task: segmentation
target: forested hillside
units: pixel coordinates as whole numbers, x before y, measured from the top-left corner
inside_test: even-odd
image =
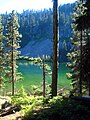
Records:
[[[18,15],[19,24],[20,26],[19,31],[22,35],[21,41],[20,46],[21,44],[21,54],[27,56],[27,55],[33,57],[42,56],[43,54],[52,55],[52,42],[53,34],[52,36],[53,28],[53,13],[52,9],[45,9],[40,11],[26,10],[25,12],[23,9],[23,13],[17,13]],[[71,34],[72,36],[71,23],[71,15],[73,11],[74,5],[76,4],[64,4],[66,5],[59,6],[59,34],[60,54],[61,56],[59,57],[65,59],[66,54],[70,49],[71,45],[70,40]],[[7,13],[5,14],[1,14],[4,27],[6,26],[8,14]],[[48,46],[50,46],[49,48],[48,50]],[[63,52],[63,57],[62,55]],[[33,54],[32,52],[33,50]]]

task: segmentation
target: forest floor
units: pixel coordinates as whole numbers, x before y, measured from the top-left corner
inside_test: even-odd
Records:
[[[0,117],[0,120],[22,120],[23,114],[20,112],[15,112],[17,113],[10,114],[3,117]]]
[[[7,115],[3,117],[0,117],[0,120],[90,120],[90,102],[85,100],[79,99],[76,98],[76,97],[73,99],[63,96],[64,97],[60,96],[54,97],[52,98],[48,97],[44,98],[39,96],[28,96],[24,95],[20,97],[16,96],[11,97],[12,101],[12,103],[16,104],[17,106],[17,102],[22,107],[21,111],[11,114]]]

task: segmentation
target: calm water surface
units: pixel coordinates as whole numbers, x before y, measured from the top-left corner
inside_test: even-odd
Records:
[[[43,76],[42,77],[43,73],[42,75],[42,68],[41,70],[40,66],[35,65],[30,62],[24,61],[19,61],[17,62],[19,67],[18,68],[18,72],[19,70],[22,74],[23,78],[23,80],[16,82],[15,85],[16,90],[21,88],[23,86],[26,90],[30,90],[31,86],[34,85],[40,85],[42,84],[42,80]],[[70,88],[70,79],[69,81],[66,77],[66,73],[69,71],[67,67],[66,68],[66,63],[61,63],[60,65],[59,63],[58,76],[58,88]],[[51,84],[51,76],[47,76],[46,78],[46,82],[49,84]],[[6,91],[7,93],[7,91],[11,91],[11,84],[10,84],[5,87]],[[47,63],[50,65],[51,67],[51,63]]]
[[[30,62],[23,61],[19,61],[21,62],[18,62],[19,67],[18,70],[22,73],[24,80],[21,81],[16,84],[16,85],[19,89],[22,85],[23,86],[28,89],[29,89],[31,85],[40,85],[42,82],[42,76],[43,78],[42,74],[42,70],[39,66],[35,65]],[[60,66],[59,67],[58,74],[59,72],[58,81],[58,87],[61,87],[59,88],[64,87],[66,88],[67,86],[67,88],[70,87],[70,80],[67,80],[66,75],[67,71],[68,73],[68,68],[66,67],[66,63],[62,63],[58,65]],[[51,84],[51,76],[47,76],[46,79],[47,83]],[[47,63],[50,65],[51,65],[51,63]]]

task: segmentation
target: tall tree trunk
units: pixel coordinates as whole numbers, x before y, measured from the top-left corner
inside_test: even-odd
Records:
[[[80,76],[78,85],[79,89],[78,87],[79,91],[78,89],[78,95],[81,96],[82,96],[82,25],[83,21],[82,19],[81,28],[81,33],[80,46]],[[82,2],[83,4],[83,0],[79,0]]]
[[[57,11],[58,5],[58,0],[53,0],[53,55],[52,68],[52,96],[57,96],[57,86],[58,72],[57,66],[58,64],[57,65],[58,57],[58,9]]]
[[[90,73],[87,74],[89,74],[88,77],[89,75],[88,80],[88,94],[90,97]]]
[[[90,97],[90,72],[87,74],[89,74],[88,77],[88,94]],[[89,69],[90,69],[90,68],[89,67]]]
[[[79,96],[82,96],[82,73],[83,75],[82,70],[82,46],[83,48],[82,43],[82,31],[81,29],[81,34],[80,47],[80,73],[79,86]]]
[[[90,64],[89,59],[90,61],[89,56],[90,54],[88,52],[88,56],[87,60],[88,58],[88,63],[85,64],[87,64],[88,74],[88,80],[87,78],[88,82],[88,94],[90,97]],[[88,39],[87,43],[88,47],[88,51],[90,52],[90,36],[88,35],[87,34]]]
[[[7,32],[6,30],[7,34],[6,32],[7,44],[6,42],[7,50],[7,56],[8,60],[7,58],[8,66],[8,78],[10,78],[11,82],[12,95],[14,95],[14,88],[15,90],[14,86],[15,88],[14,82],[17,80],[19,80],[19,77],[17,72],[17,68],[16,61],[17,57],[19,54],[18,49],[20,46],[19,45],[20,39],[20,35],[18,30],[19,28],[18,19],[16,14],[13,9],[12,13],[9,14],[9,16],[7,24]]]
[[[13,46],[13,38],[12,41],[12,57],[11,55],[12,61],[12,96],[14,96],[14,59]],[[12,35],[13,37],[13,34]]]
[[[43,66],[43,97],[45,97],[45,64],[44,57],[42,58]]]

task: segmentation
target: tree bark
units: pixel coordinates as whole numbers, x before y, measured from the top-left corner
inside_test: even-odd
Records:
[[[14,52],[13,47],[13,38],[12,41],[12,57],[11,55],[12,63],[12,96],[14,96],[14,55],[13,50]],[[13,35],[13,29],[12,31],[12,37]]]
[[[52,96],[57,96],[57,86],[58,72],[58,67],[57,69],[58,62],[57,64],[58,60],[58,9],[57,11],[58,5],[58,0],[53,0],[53,55],[52,60],[53,58],[52,63]]]
[[[80,73],[79,86],[79,96],[82,96],[82,73],[83,75],[82,70],[82,46],[83,48],[82,41],[82,31],[81,29],[81,34],[80,47]]]
[[[88,52],[88,56],[87,60],[88,58],[88,63],[85,64],[87,64],[88,74],[88,80],[87,78],[88,82],[88,94],[90,97],[90,64],[89,59],[90,61],[89,57],[89,53]],[[90,36],[88,35],[87,34],[88,39],[87,43],[88,47],[88,51],[90,52]]]

